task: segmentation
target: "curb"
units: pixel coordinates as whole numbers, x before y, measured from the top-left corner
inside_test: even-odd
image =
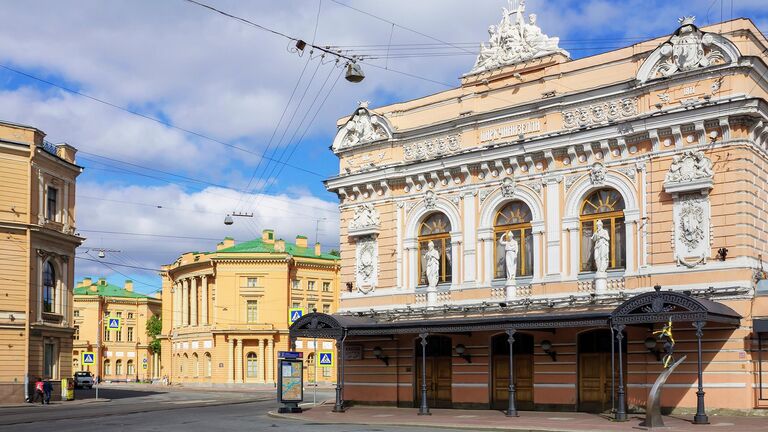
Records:
[[[295,415],[278,413],[274,411],[268,411],[266,416],[274,418],[314,424],[321,424],[332,425],[332,424],[343,425],[385,426],[406,427],[418,428],[419,427],[440,428],[458,430],[495,431],[518,432],[594,432],[594,429],[533,428],[527,427],[476,425],[461,425],[453,423],[423,423],[415,422],[411,423],[407,422],[374,422],[359,420],[361,421],[332,421],[316,419],[306,419],[300,418]]]

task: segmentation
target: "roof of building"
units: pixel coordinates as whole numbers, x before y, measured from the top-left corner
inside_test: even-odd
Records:
[[[283,253],[275,251],[275,243],[266,242],[261,239],[255,239],[216,251],[216,253]],[[315,254],[314,246],[310,247],[299,247],[295,243],[285,242],[285,253],[297,257],[316,258],[330,260],[340,260],[338,256],[322,252],[319,256]]]
[[[90,295],[108,297],[137,298],[143,298],[154,299],[154,297],[134,292],[118,286],[110,284],[105,281],[97,281],[89,285],[81,286],[74,288],[74,295]],[[96,286],[96,291],[91,290],[90,287]]]

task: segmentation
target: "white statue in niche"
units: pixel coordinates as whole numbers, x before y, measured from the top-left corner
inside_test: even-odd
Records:
[[[510,283],[514,281],[516,275],[517,265],[517,258],[519,249],[518,244],[513,235],[511,230],[501,236],[499,240],[499,244],[503,245],[505,249],[505,266],[507,283]]]
[[[425,255],[426,263],[426,272],[428,284],[429,287],[436,287],[439,280],[439,276],[440,252],[434,247],[434,243],[431,241],[429,241],[427,247],[427,251]]]
[[[609,260],[609,245],[610,237],[608,231],[604,229],[602,221],[598,220],[596,223],[597,230],[593,233],[591,239],[594,245],[594,259],[598,273],[603,273],[607,271]]]

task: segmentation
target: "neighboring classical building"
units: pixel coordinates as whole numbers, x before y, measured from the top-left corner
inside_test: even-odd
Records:
[[[132,281],[127,280],[122,288],[108,283],[105,278],[100,278],[94,283],[91,278],[86,278],[74,289],[74,320],[75,330],[72,357],[72,368],[74,372],[82,370],[91,371],[95,377],[108,381],[142,381],[160,377],[160,353],[153,353],[148,346],[151,340],[147,333],[147,321],[154,316],[161,316],[161,299],[134,292]],[[95,352],[95,365],[91,366],[81,364],[83,352]],[[121,330],[108,330],[107,325],[109,317],[121,319]]]
[[[653,334],[671,319],[676,342],[674,356],[688,356],[666,384],[662,406],[697,411],[696,422],[706,421],[705,408],[746,410],[768,406],[762,386],[760,340],[768,308],[755,289],[768,253],[768,127],[766,39],[747,18],[699,28],[692,17],[681,18],[672,35],[574,61],[535,25],[535,15],[525,19],[522,4],[490,29],[490,41],[458,88],[373,110],[363,102],[351,117],[342,119],[331,149],[340,158],[340,173],[325,184],[340,197],[342,281],[349,289],[341,293],[339,315],[309,314],[292,326],[291,337],[334,337],[344,341],[343,398],[353,402],[429,407],[507,408],[513,393],[518,409],[601,411],[614,407],[620,420],[628,409],[643,409],[649,389],[661,371],[664,343]]]
[[[67,144],[54,145],[44,140],[45,134],[34,127],[0,122],[0,299],[0,404],[22,402],[32,386],[25,388],[24,383],[39,377],[56,380],[71,377],[72,325],[72,296],[75,248],[84,240],[75,234],[75,189],[76,179],[83,169],[75,164],[75,149]],[[56,381],[54,395],[60,398],[59,383]]]
[[[163,374],[173,383],[225,384],[230,383],[275,383],[277,379],[278,351],[288,351],[289,309],[300,309],[305,313],[314,309],[320,312],[331,313],[337,310],[339,289],[339,257],[321,252],[320,243],[308,247],[306,236],[297,236],[294,244],[275,238],[274,230],[264,230],[261,238],[238,244],[231,238],[225,238],[213,252],[191,252],[183,254],[176,262],[163,267],[163,354]],[[315,351],[336,351],[333,341],[319,340],[315,349],[314,340],[297,342],[297,349],[305,354],[305,381],[335,382],[335,369],[319,368],[315,379]]]

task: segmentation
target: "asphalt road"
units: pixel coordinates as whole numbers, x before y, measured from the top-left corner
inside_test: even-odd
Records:
[[[111,402],[65,403],[44,406],[31,404],[12,408],[0,408],[0,432],[10,431],[81,432],[160,431],[164,432],[263,431],[361,432],[412,432],[416,430],[431,431],[445,430],[435,429],[371,426],[306,424],[301,422],[271,418],[266,413],[276,408],[275,395],[273,391],[237,391],[183,390],[111,388],[100,390],[100,397],[110,398]],[[93,396],[92,391],[78,389],[76,397],[82,401]],[[332,398],[332,393],[326,390],[317,392],[320,399]],[[311,398],[311,391],[304,395]]]

